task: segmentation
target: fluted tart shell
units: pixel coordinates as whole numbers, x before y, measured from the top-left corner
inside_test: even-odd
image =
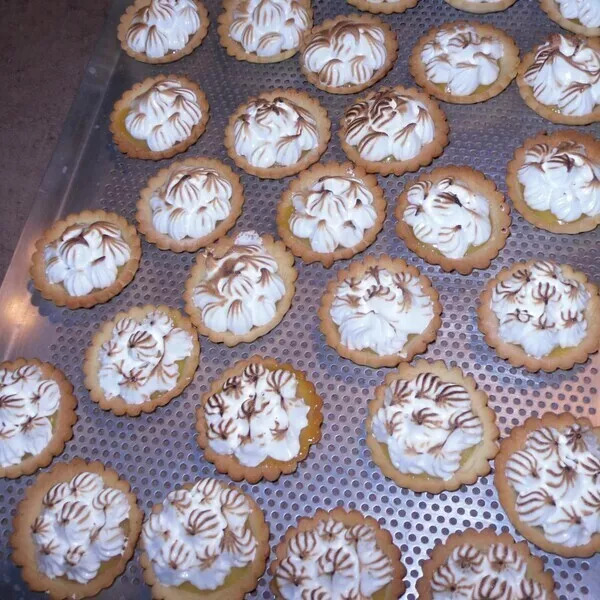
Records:
[[[484,14],[503,11],[513,5],[517,0],[498,0],[490,2],[484,2],[468,0],[444,0],[450,5],[457,9],[476,14]]]
[[[419,0],[402,0],[378,2],[374,2],[367,0],[347,0],[347,2],[360,10],[376,14],[385,14],[402,13],[408,9],[415,7]]]

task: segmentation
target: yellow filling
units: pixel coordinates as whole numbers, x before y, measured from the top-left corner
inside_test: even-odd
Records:
[[[524,186],[519,182],[519,187],[521,195],[529,210],[535,215],[537,219],[549,225],[561,224],[565,224],[567,223],[559,219],[550,210],[542,211],[536,210],[530,207],[525,201],[524,190]],[[575,223],[582,219],[586,217],[583,215],[578,219],[568,224]]]
[[[129,107],[126,107],[117,114],[114,122],[120,134],[129,141],[133,144],[150,152],[150,148],[147,144],[146,140],[135,138],[130,134],[126,127],[125,122],[126,118],[129,113]]]

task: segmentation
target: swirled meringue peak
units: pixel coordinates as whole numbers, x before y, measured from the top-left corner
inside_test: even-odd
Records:
[[[363,239],[365,231],[375,225],[377,214],[373,206],[373,195],[363,181],[354,176],[322,176],[307,189],[293,195],[292,200],[294,209],[289,219],[290,230],[297,237],[307,239],[315,252],[324,253],[331,253],[339,247],[350,248],[356,245]]]
[[[337,287],[330,311],[330,315],[333,321],[338,327],[342,344],[352,350],[370,350],[379,355],[406,355],[404,348],[410,335],[423,333],[434,316],[432,299],[423,291],[418,277],[406,272],[394,273],[376,266],[367,269],[361,278],[347,278]]]
[[[244,113],[237,118],[233,128],[235,152],[239,155],[245,157],[252,166],[264,168],[293,165],[299,161],[303,154],[317,147],[319,142],[316,120],[311,113],[286,97],[280,96],[270,100],[260,97],[253,100],[247,105]]]
[[[181,488],[168,493],[159,511],[153,511],[143,525],[141,536],[144,548],[151,562],[153,570],[160,583],[166,586],[178,586],[187,582],[201,590],[213,590],[222,585],[231,571],[249,565],[255,558],[257,542],[248,523],[248,519],[253,510],[247,498],[242,492],[214,479],[207,478],[197,481],[191,489]]]
[[[203,279],[193,292],[193,302],[201,311],[203,323],[213,331],[220,332],[228,331],[236,335],[243,335],[253,328],[265,325],[273,319],[277,311],[277,303],[285,294],[285,284],[278,272],[278,263],[265,247],[261,237],[254,231],[239,233],[230,249],[220,258],[215,258],[209,251],[206,262],[206,271]]]
[[[555,145],[544,143],[536,144],[526,151],[524,161],[518,172],[517,178],[523,187],[523,198],[529,207],[538,211],[549,211],[562,222],[572,222],[584,216],[597,216],[600,212],[600,164],[588,157],[585,146],[576,142],[562,141]]]
[[[386,387],[383,406],[373,416],[372,429],[375,440],[386,445],[393,466],[402,473],[427,475],[448,480],[459,470],[463,452],[479,444],[483,438],[483,428],[480,418],[473,412],[470,396],[467,390],[459,384],[444,382],[434,373],[421,373],[413,380],[396,380]]]
[[[128,132],[133,138],[145,141],[151,151],[164,151],[187,139],[191,135],[193,127],[200,122],[202,115],[198,99],[194,91],[188,88],[174,77],[169,77],[153,84],[149,89],[138,96],[131,101],[125,120],[125,126]]]
[[[229,27],[229,34],[231,38],[240,44],[247,53],[255,53],[260,57],[272,57],[282,53],[299,47],[302,36],[309,28],[311,24],[311,18],[305,7],[295,0],[247,0],[238,3],[233,12],[233,19]]]
[[[487,548],[479,548],[467,542],[456,547],[444,563],[433,573],[430,584],[433,600],[449,600],[455,598],[470,600],[482,598],[498,598],[498,600],[516,600],[520,599],[547,600],[550,596],[541,584],[527,576],[527,564],[517,551],[501,543],[492,544]]]
[[[102,345],[98,354],[99,362],[98,380],[106,398],[121,397],[127,404],[140,404],[150,400],[153,394],[172,390],[177,384],[179,376],[179,363],[192,354],[193,346],[191,334],[186,330],[176,327],[169,315],[159,310],[150,313],[140,321],[130,317],[121,318],[113,328],[111,338]]]
[[[503,44],[499,39],[492,36],[481,36],[474,26],[467,24],[459,24],[451,28],[446,26],[437,32],[434,39],[424,45],[420,55],[425,67],[426,76],[435,84],[444,84],[445,91],[450,94],[458,96],[466,96],[472,94],[481,86],[489,86],[497,80],[500,70],[499,60],[503,57]]]
[[[565,116],[581,116],[590,114],[600,102],[600,53],[589,45],[585,39],[556,33],[549,36],[547,41],[536,48],[534,61],[524,74],[524,81],[532,88],[535,99],[543,105],[554,107]]]
[[[299,532],[288,541],[286,557],[278,564],[274,574],[279,593],[286,600],[311,599],[343,600],[347,598],[370,598],[389,583],[393,577],[393,567],[390,559],[379,547],[374,529],[365,522],[350,526],[333,519],[319,521],[314,529]]]
[[[350,19],[339,20],[331,27],[321,31],[314,35],[302,52],[302,61],[307,69],[316,74],[322,84],[329,87],[342,87],[346,85],[359,85],[368,82],[385,64],[387,53],[384,30],[373,23]]]
[[[389,88],[384,88],[365,99],[357,102],[346,110],[344,117],[346,143],[357,148],[360,157],[368,161],[401,160],[408,160],[417,156],[425,145],[434,140],[435,128],[434,121],[424,103],[417,99]]]
[[[154,59],[163,57],[171,52],[177,52],[186,46],[190,38],[200,27],[200,17],[194,0],[150,0],[149,4],[139,9],[132,19],[126,34],[126,44],[135,52],[140,53]]]
[[[37,455],[45,449],[53,436],[52,418],[57,414],[61,395],[59,385],[52,379],[45,379],[39,367],[31,364],[26,364],[14,370],[4,368],[0,370],[0,468],[18,464],[28,455]]]
[[[157,231],[176,240],[187,238],[199,239],[213,232],[219,223],[228,217],[231,211],[232,186],[230,182],[216,170],[208,167],[199,166],[177,165],[171,171],[165,183],[155,191],[150,200],[150,205],[152,212],[152,224]]]
[[[105,484],[101,476],[90,472],[80,472],[71,481],[59,483],[48,490],[42,501],[42,510],[31,527],[37,565],[40,572],[52,579],[63,576],[70,580],[84,584],[96,577],[103,563],[114,557],[122,555],[127,541],[126,533],[120,524],[129,518],[130,506],[126,494]]]
[[[483,245],[491,236],[490,206],[487,199],[474,191],[466,184],[452,177],[447,177],[436,183],[429,181],[420,181],[411,186],[407,194],[407,205],[403,217],[404,221],[411,227],[415,236],[422,242],[433,246],[448,258],[456,259],[464,257],[469,248]]]
[[[84,296],[96,289],[105,289],[116,281],[118,274],[118,268],[123,266],[130,259],[131,249],[123,237],[120,228],[111,222],[97,221],[92,223],[76,224],[67,227],[59,238],[44,248],[45,272],[48,282],[52,284],[61,284],[70,296]]]
[[[256,362],[247,366],[240,375],[229,378],[221,390],[210,397],[204,407],[204,413],[208,428],[209,445],[218,454],[235,456],[243,466],[256,467],[269,457],[279,461],[289,461],[297,457],[300,451],[300,432],[307,426],[309,407],[303,399],[297,396],[298,381],[293,372],[284,369],[272,370]]]
[[[514,271],[510,277],[496,284],[493,291],[490,306],[499,321],[498,333],[505,342],[520,345],[528,355],[538,358],[546,356],[556,348],[568,348],[578,345],[585,337],[588,325],[585,314],[585,310],[590,300],[590,295],[583,284],[566,276],[559,265],[545,261],[538,261],[529,266],[525,265]]]
[[[555,0],[562,16],[566,19],[577,21],[586,28],[595,28],[600,27],[600,3],[596,0]]]
[[[520,520],[528,525],[541,528],[548,541],[568,547],[586,545],[592,536],[600,532],[600,443],[592,430],[576,423],[561,430],[551,427],[542,427],[528,434],[524,447],[510,456],[506,463],[504,473],[516,496],[516,510]]]

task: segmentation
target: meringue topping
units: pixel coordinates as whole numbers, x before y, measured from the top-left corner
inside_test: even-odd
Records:
[[[490,306],[499,321],[498,333],[505,342],[521,345],[527,354],[536,358],[547,356],[556,348],[568,348],[578,345],[585,337],[587,329],[585,310],[590,300],[590,295],[583,284],[566,276],[559,265],[546,261],[538,261],[529,266],[525,265],[513,272],[511,276],[495,285],[492,295]]]
[[[600,533],[600,443],[592,428],[574,424],[561,430],[551,427],[541,427],[528,435],[523,449],[512,454],[506,462],[505,475],[516,496],[516,510],[522,522],[542,529],[545,537],[551,542],[570,547],[586,545],[594,535]]]
[[[319,137],[315,118],[311,113],[286,97],[279,96],[270,100],[260,97],[253,100],[247,105],[244,113],[237,118],[233,128],[235,153],[245,157],[251,165],[261,168],[269,168],[277,165],[288,166],[297,163],[304,153],[317,147]]]
[[[151,151],[164,151],[187,139],[191,135],[193,127],[200,122],[202,114],[196,93],[188,88],[175,77],[170,77],[156,82],[147,90],[132,100],[125,118],[125,126],[129,134],[134,138],[145,141]]]
[[[524,161],[518,172],[518,180],[523,186],[523,197],[528,206],[537,211],[549,211],[562,222],[572,222],[584,216],[596,216],[600,214],[600,164],[590,158],[584,145],[571,141],[562,141],[556,144],[542,143],[534,145],[526,151]]]
[[[352,350],[370,350],[379,355],[406,355],[404,348],[410,335],[423,333],[433,318],[433,304],[431,298],[423,290],[418,277],[406,272],[393,273],[373,265],[359,278],[347,278],[337,287],[330,311],[330,316],[339,329],[342,344]]]
[[[48,282],[52,284],[61,284],[70,296],[84,296],[96,289],[105,289],[116,281],[119,267],[123,266],[130,258],[131,251],[118,226],[109,222],[97,221],[92,223],[74,224],[65,229],[61,236],[44,248],[45,272]]]
[[[41,512],[33,523],[32,531],[37,567],[41,573],[52,579],[63,576],[70,580],[84,584],[96,577],[102,563],[122,554],[128,540],[120,523],[129,518],[130,506],[127,496],[120,490],[106,486],[101,476],[90,472],[81,472],[70,481],[60,483],[49,489],[43,499]]]
[[[361,158],[370,161],[399,160],[409,160],[418,155],[424,146],[434,140],[435,124],[425,104],[409,95],[401,93],[389,88],[384,88],[365,99],[358,101],[346,110],[343,120],[346,143],[356,148]]]
[[[383,406],[373,416],[372,429],[375,439],[381,443],[386,444],[391,461],[395,468],[402,473],[428,475],[449,481],[460,468],[463,452],[481,442],[483,438],[483,427],[480,419],[474,412],[468,391],[461,385],[444,381],[432,373],[420,373],[414,380],[395,380],[386,387]]]
[[[152,512],[144,523],[141,534],[144,547],[152,564],[152,568],[160,583],[166,586],[177,586],[188,582],[200,590],[213,590],[222,585],[232,569],[245,567],[253,561],[256,553],[257,542],[249,525],[248,521],[253,509],[243,493],[215,479],[208,478],[197,481],[191,489],[180,488],[168,494],[159,512]]]
[[[279,592],[284,600],[311,599],[343,600],[349,598],[370,598],[389,583],[393,577],[393,567],[390,559],[379,547],[374,529],[365,523],[349,526],[339,521],[330,519],[319,522],[314,530],[300,531],[288,541],[286,557],[278,564],[274,574]]]
[[[143,54],[152,59],[161,58],[171,52],[177,52],[186,46],[190,37],[196,33],[200,27],[200,17],[194,0],[150,0],[150,3],[144,6],[137,11],[131,21],[125,38],[128,46],[135,52]]]
[[[566,19],[578,22],[585,27],[590,28],[596,28],[600,27],[600,4],[595,0],[556,0],[561,15]]]

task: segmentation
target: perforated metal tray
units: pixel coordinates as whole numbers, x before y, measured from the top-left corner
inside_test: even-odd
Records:
[[[207,155],[229,162],[222,142],[227,117],[246,97],[280,86],[307,90],[325,106],[333,123],[333,136],[323,160],[344,160],[337,135],[338,122],[350,98],[319,92],[302,78],[296,58],[275,65],[251,65],[231,59],[219,45],[215,29],[220,2],[204,0],[210,12],[211,25],[208,37],[192,55],[172,65],[155,66],[138,63],[121,53],[116,40],[116,24],[128,1],[114,1],[102,38],[88,69],[0,293],[0,360],[23,356],[47,359],[63,369],[74,384],[79,404],[74,437],[58,460],[66,461],[76,456],[104,461],[130,482],[144,511],[180,483],[215,474],[213,466],[204,460],[194,438],[195,407],[211,380],[236,361],[255,353],[290,361],[306,371],[324,399],[323,439],[295,473],[276,482],[241,486],[261,504],[271,528],[273,547],[297,517],[339,505],[358,509],[380,520],[392,533],[408,570],[406,598],[415,599],[415,584],[428,550],[454,532],[469,527],[491,526],[515,534],[498,501],[491,475],[456,492],[433,496],[402,489],[385,479],[372,462],[365,444],[364,422],[373,388],[383,380],[386,371],[357,366],[326,346],[318,329],[317,306],[327,281],[348,262],[337,263],[331,270],[297,261],[299,276],[293,307],[275,330],[253,343],[230,348],[201,340],[201,361],[195,380],[180,397],[151,414],[136,418],[118,417],[100,410],[84,388],[81,367],[83,353],[99,324],[124,308],[143,303],[165,303],[182,308],[183,286],[194,256],[161,251],[144,242],[142,263],[133,283],[109,303],[87,310],[60,310],[33,290],[27,272],[34,243],[41,231],[56,219],[91,206],[113,210],[133,220],[138,192],[149,176],[167,164],[128,159],[113,147],[107,119],[115,100],[134,83],[157,73],[186,73],[206,91],[212,116],[203,137],[184,156]],[[446,274],[413,255],[394,234],[393,202],[411,176],[379,178],[389,204],[384,230],[365,254],[387,253],[404,258],[427,274],[439,291],[444,309],[442,329],[425,356],[462,367],[487,392],[503,436],[527,417],[549,411],[568,411],[589,417],[599,426],[598,399],[600,355],[568,372],[534,375],[512,367],[489,350],[476,326],[475,299],[489,277],[514,261],[540,256],[566,262],[600,281],[600,235],[598,231],[572,236],[550,234],[534,228],[515,213],[508,243],[489,269],[466,276]],[[434,165],[467,164],[488,174],[505,193],[505,166],[524,139],[539,132],[558,129],[524,106],[514,83],[503,94],[485,103],[471,106],[442,105],[451,126],[450,144]],[[403,14],[383,17],[398,33],[399,57],[394,68],[379,85],[413,85],[406,61],[417,38],[433,25],[471,17],[438,0],[421,0],[417,7]],[[43,597],[28,591],[9,555],[7,544],[16,505],[35,477],[23,477],[15,481],[0,481],[0,599]],[[561,600],[600,599],[600,555],[590,560],[568,560],[532,549],[553,573]],[[523,54],[557,28],[541,11],[536,0],[520,0],[507,11],[479,19],[503,28],[515,38]],[[262,233],[275,233],[275,202],[290,180],[266,181],[242,173],[247,203],[235,231],[251,227]],[[136,557],[112,588],[100,595],[106,599],[150,598]],[[315,22],[354,10],[343,0],[315,0]],[[251,598],[271,598],[266,575]],[[599,134],[598,126],[582,128]]]

